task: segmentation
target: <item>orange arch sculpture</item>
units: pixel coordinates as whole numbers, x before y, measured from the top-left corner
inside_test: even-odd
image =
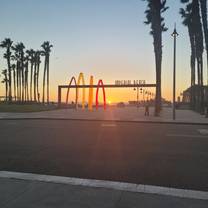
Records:
[[[98,109],[99,102],[98,95],[100,86],[101,87],[102,87],[103,94],[104,108],[105,110],[106,108],[106,98],[104,85],[102,80],[99,80],[98,83],[96,93],[96,109]]]
[[[70,88],[72,84],[73,80],[76,87],[76,108],[78,108],[78,99],[79,93],[78,89],[80,89],[76,86],[79,86],[81,81],[83,86],[85,85],[84,74],[82,73],[80,73],[78,79],[77,83],[76,80],[77,79],[73,76],[70,81],[68,86],[66,100],[66,104],[68,104]],[[99,101],[98,95],[99,91],[99,88],[102,88],[103,94],[104,109],[106,109],[106,97],[104,85],[102,80],[100,79],[98,82],[97,86],[96,95],[96,109],[98,109]],[[89,96],[88,99],[88,110],[92,111],[93,109],[93,86],[94,88],[93,81],[93,76],[90,76]],[[85,109],[85,87],[83,87],[82,100],[82,109]]]
[[[88,105],[88,110],[92,111],[93,109],[93,76],[90,76],[90,86],[89,90]]]
[[[71,86],[73,81],[74,81],[74,84],[77,85],[75,77],[73,76],[70,81],[69,85],[68,86],[66,100],[66,104],[68,104],[68,100],[69,96],[70,86]],[[79,88],[76,88],[76,102],[75,100],[77,106],[78,94],[78,90],[77,89]]]
[[[79,86],[81,81],[82,81],[82,85],[85,85],[84,74],[82,73],[80,73],[78,79],[77,86]],[[85,88],[82,88],[82,109],[85,109]],[[77,100],[76,105],[78,108],[78,100],[79,92],[79,88],[77,88]]]

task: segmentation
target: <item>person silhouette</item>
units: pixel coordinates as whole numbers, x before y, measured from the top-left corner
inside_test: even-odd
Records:
[[[38,93],[38,102],[40,102],[40,93]]]
[[[149,116],[149,105],[148,100],[145,104],[145,116]]]

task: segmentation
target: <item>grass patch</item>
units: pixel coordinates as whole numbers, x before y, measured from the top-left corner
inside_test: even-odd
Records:
[[[34,104],[12,104],[4,103],[0,103],[0,112],[13,112],[22,113],[33,112],[48,111],[57,109],[57,106],[55,105],[50,105]]]

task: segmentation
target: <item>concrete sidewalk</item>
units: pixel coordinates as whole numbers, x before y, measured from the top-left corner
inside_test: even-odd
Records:
[[[203,200],[187,198],[183,198],[172,196],[155,194],[132,192],[134,191],[117,190],[108,188],[104,188],[92,187],[80,185],[74,185],[55,182],[46,182],[40,181],[33,179],[17,179],[13,178],[0,177],[0,207],[5,208],[45,208],[49,207],[53,208],[84,208],[88,207],[93,208],[123,208],[138,208],[136,207],[143,208],[185,208],[189,207],[196,208],[208,208],[208,200]]]
[[[142,122],[168,123],[177,123],[198,124],[208,124],[208,119],[204,116],[190,110],[176,110],[176,119],[174,122],[172,119],[172,108],[163,108],[160,117],[154,117],[154,109],[150,107],[150,116],[144,116],[144,107],[135,108],[137,107],[128,107],[122,108],[110,107],[106,110],[100,109],[90,112],[86,109],[87,110],[77,109],[79,110],[71,109],[62,109],[50,111],[41,112],[27,113],[0,113],[0,119],[65,119],[80,120],[78,119],[85,120],[96,120],[119,121]]]
[[[0,207],[3,208],[67,208],[114,208],[165,208],[185,208],[189,207],[196,208],[208,208],[208,201],[206,200],[191,199],[168,196],[153,194],[137,193],[125,191],[102,188],[98,188],[65,184],[61,184],[49,182],[44,182],[29,180],[23,180],[4,178],[0,178]]]

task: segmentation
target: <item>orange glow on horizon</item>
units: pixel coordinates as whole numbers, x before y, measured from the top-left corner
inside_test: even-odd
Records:
[[[107,88],[106,91],[106,95],[107,103],[110,104],[122,102],[128,103],[126,102],[130,101],[136,101],[137,98],[136,91],[130,88],[124,89],[125,88],[119,89],[111,89]],[[172,97],[172,94],[170,90],[167,90],[163,92],[163,98],[164,98],[169,101],[171,101]],[[76,102],[75,101],[75,89],[71,89],[69,100],[69,104],[72,101]],[[57,96],[56,92],[52,92],[54,93],[51,93],[51,101],[57,102]],[[65,99],[66,93],[63,89],[62,96],[62,102],[65,102]],[[99,95],[99,99],[102,104],[103,98],[103,96],[101,92]],[[140,94],[139,92],[139,99],[140,101],[143,100],[143,94]],[[150,92],[155,93],[155,89],[151,89]],[[86,94],[90,93],[89,92],[89,89],[86,89]],[[93,93],[93,97],[95,98],[95,90]],[[93,104],[95,104],[95,99],[93,99]],[[147,97],[145,95],[145,101]],[[79,102],[81,105],[81,100]]]

